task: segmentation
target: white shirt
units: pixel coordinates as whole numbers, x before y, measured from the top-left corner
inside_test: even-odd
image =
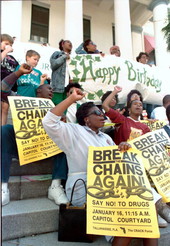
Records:
[[[106,134],[100,131],[97,133],[93,131],[87,126],[82,126],[78,124],[70,123],[65,123],[59,120],[61,117],[54,114],[49,111],[44,118],[42,122],[45,130],[50,137],[57,145],[67,156],[68,168],[69,169],[68,173],[68,177],[66,185],[66,192],[69,199],[71,191],[73,185],[78,178],[82,178],[86,181],[87,168],[88,152],[88,146],[94,146],[98,147],[103,146],[108,146],[115,145],[112,139]],[[83,184],[79,184],[79,190],[76,185],[76,193],[74,196],[74,205],[82,205],[83,202],[85,202],[85,192]]]
[[[69,123],[76,123],[77,119],[76,118],[77,107],[77,103],[74,103],[68,107],[66,114],[66,122]]]
[[[156,119],[164,121],[167,121],[166,111],[165,107],[161,106],[162,107],[156,107],[151,113],[151,119]]]

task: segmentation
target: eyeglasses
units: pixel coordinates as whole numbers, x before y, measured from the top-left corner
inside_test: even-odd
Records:
[[[96,45],[96,44],[92,42],[89,42],[89,44],[97,46]]]
[[[93,114],[99,116],[103,115],[104,117],[104,113],[102,111],[98,110],[95,110],[93,111],[86,116],[89,116]]]

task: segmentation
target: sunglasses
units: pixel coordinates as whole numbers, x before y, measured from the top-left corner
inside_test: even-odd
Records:
[[[97,46],[96,45],[96,44],[92,42],[89,42],[89,44]]]
[[[100,115],[104,116],[104,113],[101,111],[99,110],[95,110],[93,111],[86,116],[89,116],[93,114],[98,116],[102,116]]]

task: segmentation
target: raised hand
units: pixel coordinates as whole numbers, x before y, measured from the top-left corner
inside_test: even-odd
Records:
[[[127,142],[121,142],[118,146],[118,150],[122,151],[126,151],[131,148],[131,145]]]
[[[71,90],[70,95],[71,98],[75,101],[81,100],[85,95],[82,90],[78,88],[73,88],[75,89]]]
[[[23,65],[22,63],[19,69],[22,74],[29,74],[32,70],[32,69],[28,64],[24,63]]]
[[[41,77],[41,85],[44,84],[45,80],[49,77],[48,76],[47,74],[42,74]]]
[[[114,89],[114,91],[118,93],[122,91],[122,87],[119,86],[115,86]]]
[[[8,53],[13,52],[13,50],[12,46],[8,45],[5,46],[5,51]]]

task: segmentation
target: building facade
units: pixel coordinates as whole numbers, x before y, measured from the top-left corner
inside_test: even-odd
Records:
[[[146,47],[143,26],[150,20],[152,20],[154,31],[154,38],[155,44],[152,42],[147,40],[152,50],[155,48],[156,65],[161,66],[169,66],[169,55],[166,49],[166,44],[165,39],[161,30],[166,23],[169,0],[31,0],[24,0],[22,1],[1,1],[1,33],[7,33],[15,37],[19,42],[34,43],[36,44],[47,43],[52,47],[58,49],[58,43],[62,38],[71,40],[73,44],[73,50],[75,50],[85,39],[90,38],[97,44],[98,49],[104,53],[109,54],[109,50],[112,45],[115,44],[119,46],[121,50],[121,56],[128,59],[134,59],[141,51],[145,51]]]

